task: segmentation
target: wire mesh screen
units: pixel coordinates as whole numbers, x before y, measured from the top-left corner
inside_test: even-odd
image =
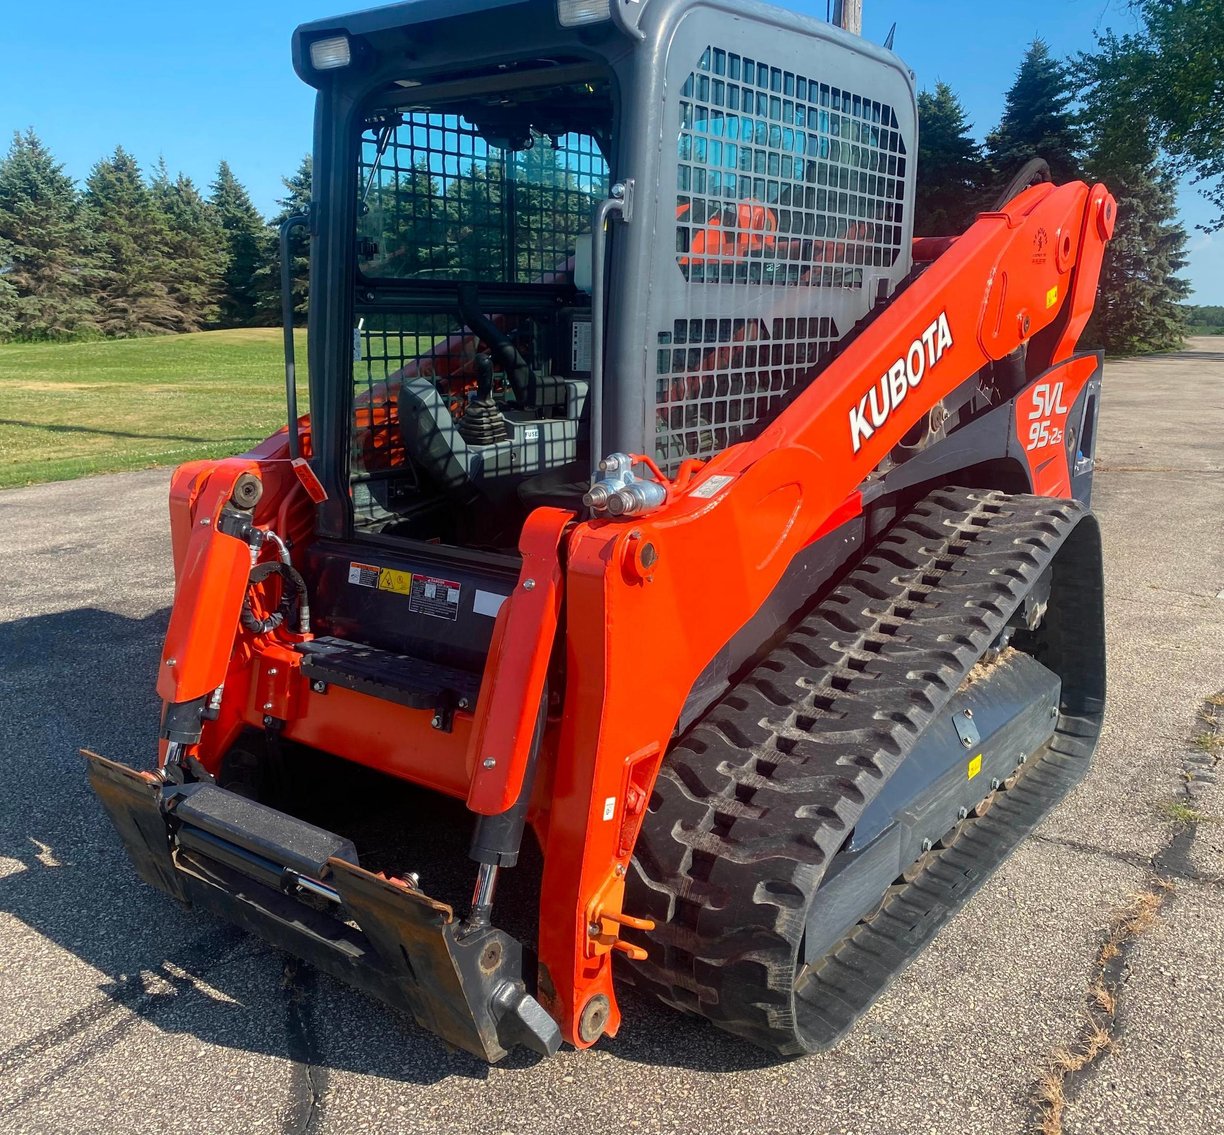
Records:
[[[552,282],[556,274],[570,271],[577,238],[590,233],[594,203],[607,193],[608,168],[593,137],[573,132],[551,140],[531,126],[519,137],[506,137],[502,147],[490,142],[490,127],[481,129],[460,115],[416,111],[399,125],[375,124],[362,136],[360,175],[365,204],[358,231],[364,276],[420,280],[468,280],[503,284]]]
[[[672,329],[658,334],[656,406],[656,460],[672,473],[686,457],[709,457],[742,438],[750,426],[764,416],[793,385],[797,377],[811,368],[840,336],[830,316],[762,319],[713,319],[691,318],[675,320]]]
[[[459,297],[464,286],[522,287],[527,299],[500,312],[475,291],[481,311],[539,371],[547,372],[549,357],[559,349],[551,329],[557,303],[553,290],[538,288],[540,313],[530,310],[531,285],[571,284],[577,241],[590,238],[595,204],[608,194],[608,167],[594,136],[573,131],[551,137],[521,120],[496,123],[497,107],[484,110],[491,120],[477,125],[460,115],[423,110],[373,120],[362,135],[359,168],[358,264],[362,277],[376,287],[380,281],[406,284],[399,311],[362,312],[354,343],[354,393],[353,470],[358,473],[388,469],[404,460],[393,412],[399,383],[418,376],[435,380],[461,416],[466,385],[474,381],[480,339],[466,325]],[[500,356],[494,358],[496,384],[505,382]]]
[[[886,273],[902,253],[907,148],[892,106],[740,54],[710,46],[684,83],[679,102],[675,260],[684,279],[683,318],[669,319],[658,331],[656,390],[656,451],[671,471],[687,456],[708,457],[736,441],[812,368],[840,335],[829,309],[846,304],[823,303],[814,289],[866,290],[873,273]],[[743,318],[709,318],[732,310]]]

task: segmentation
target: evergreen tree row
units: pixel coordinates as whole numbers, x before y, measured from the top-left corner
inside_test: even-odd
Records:
[[[281,214],[268,225],[227,163],[222,161],[207,196],[185,175],[172,176],[161,160],[147,178],[134,157],[121,147],[93,167],[81,191],[33,130],[15,136],[7,154],[0,162],[0,340],[59,340],[150,335],[229,327],[271,325],[280,321],[280,279],[276,227],[285,215],[303,210],[310,198],[310,157],[286,183]],[[305,315],[304,247],[299,250],[298,311]]]
[[[120,148],[93,168],[82,192],[32,131],[17,136],[0,164],[0,339],[52,340],[99,336],[132,336],[236,326],[275,325],[281,316],[277,227],[282,219],[304,208],[310,199],[311,168],[309,155],[286,184],[279,215],[266,224],[228,164],[222,162],[206,196],[183,174],[173,178],[161,161],[147,179],[132,155]],[[1102,269],[1100,296],[1085,338],[1118,353],[1163,349],[1179,344],[1186,331],[1185,233],[1176,216],[1173,175],[1162,154],[1169,119],[1153,101],[1137,99],[1136,59],[1150,66],[1153,48],[1105,33],[1097,49],[1068,63],[1054,59],[1041,39],[1032,42],[1006,95],[1002,118],[980,146],[953,89],[942,81],[918,96],[920,123],[915,230],[920,235],[952,235],[965,230],[978,212],[998,207],[1000,194],[1027,159],[1045,158],[1055,182],[1080,179],[1105,182],[1118,199],[1118,223]],[[293,240],[295,318],[305,317],[307,240],[299,229]],[[412,172],[426,201],[437,195],[428,169]],[[432,246],[426,231],[406,245],[424,257]],[[431,207],[420,215],[436,225],[447,221]]]
[[[1045,160],[1056,183],[1079,179],[1107,184],[1119,202],[1115,236],[1107,247],[1097,304],[1083,341],[1120,354],[1160,350],[1180,345],[1186,332],[1188,283],[1177,275],[1185,267],[1186,234],[1177,217],[1174,177],[1161,157],[1159,126],[1136,102],[1121,55],[1124,47],[1109,34],[1101,38],[1097,53],[1082,54],[1070,64],[1056,60],[1040,38],[1028,47],[1006,99],[1002,119],[979,146],[964,110],[950,86],[943,82],[917,96],[920,120],[915,231],[921,235],[951,235],[963,232],[979,212],[1000,206],[1000,195],[1026,162],[1037,156]]]

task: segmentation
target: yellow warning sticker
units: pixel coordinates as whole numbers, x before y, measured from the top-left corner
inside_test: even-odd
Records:
[[[978,754],[968,762],[967,776],[970,780],[980,773],[982,762],[982,754]]]
[[[412,573],[405,571],[383,567],[379,573],[378,589],[406,595],[411,594],[412,580]]]
[[[1047,291],[1046,296],[1046,305],[1047,309],[1052,307],[1058,302],[1058,287],[1057,285]]]

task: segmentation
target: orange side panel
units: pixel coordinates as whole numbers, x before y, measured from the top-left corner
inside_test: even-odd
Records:
[[[1048,372],[1019,395],[1016,401],[1016,427],[1017,439],[1029,465],[1034,494],[1064,498],[1070,495],[1071,487],[1067,456],[1066,439],[1070,411],[1084,386],[1096,371],[1098,363],[1095,355],[1081,355]]]
[[[250,551],[244,541],[217,531],[217,520],[239,474],[258,470],[255,464],[237,460],[217,464],[200,493],[192,517],[176,586],[176,594],[158,674],[157,692],[164,701],[182,702],[205,696],[222,683],[228,668],[250,566]]]
[[[521,793],[558,624],[562,592],[562,575],[558,550],[565,528],[573,519],[572,512],[542,507],[529,515],[519,542],[524,562],[514,591],[502,605],[484,672],[468,764],[473,770],[468,806],[476,813],[500,814],[513,806]]]
[[[316,694],[305,688],[300,691],[296,716],[284,724],[283,735],[289,740],[316,747],[462,800],[468,793],[469,781],[466,759],[472,728],[471,714],[455,713],[452,734],[431,728],[432,711],[412,709],[332,685],[325,694]],[[258,728],[262,723],[262,707],[252,699],[246,723]]]

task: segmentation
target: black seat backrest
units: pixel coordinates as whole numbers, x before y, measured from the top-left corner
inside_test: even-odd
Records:
[[[425,378],[414,378],[403,383],[400,388],[398,403],[401,435],[408,454],[413,463],[433,486],[447,491],[464,490],[478,491],[472,477],[472,455],[466,442],[458,430],[449,409],[430,380]]]

